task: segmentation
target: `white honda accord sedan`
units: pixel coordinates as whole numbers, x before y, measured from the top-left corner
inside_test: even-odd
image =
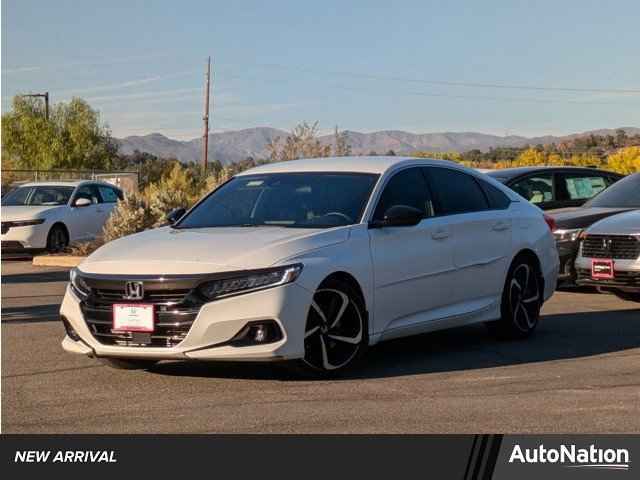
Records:
[[[502,336],[525,338],[536,329],[542,304],[555,290],[559,259],[549,221],[540,210],[503,185],[482,174],[450,162],[396,157],[341,157],[268,164],[241,173],[211,193],[171,225],[118,239],[100,248],[74,270],[60,311],[67,333],[62,343],[66,351],[104,359],[111,365],[124,368],[146,368],[160,360],[292,361],[308,370],[324,374],[343,370],[360,357],[367,347],[384,340],[480,322]]]

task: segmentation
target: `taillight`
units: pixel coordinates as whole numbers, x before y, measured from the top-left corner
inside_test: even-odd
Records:
[[[545,214],[543,214],[544,219],[548,226],[552,233],[553,232],[556,230],[557,226],[556,222],[554,218]]]

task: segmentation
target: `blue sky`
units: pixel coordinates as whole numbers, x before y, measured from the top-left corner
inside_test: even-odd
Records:
[[[79,95],[98,108],[116,136],[159,132],[174,138],[189,139],[201,135],[203,76],[206,56],[213,56],[214,72],[212,130],[231,130],[259,126],[289,129],[302,120],[319,121],[322,127],[367,131],[401,129],[415,132],[474,131],[497,134],[562,134],[592,129],[640,125],[640,50],[638,46],[639,1],[430,1],[241,1],[143,1],[3,0],[2,5],[2,111],[8,110],[13,94],[49,90],[55,103]]]

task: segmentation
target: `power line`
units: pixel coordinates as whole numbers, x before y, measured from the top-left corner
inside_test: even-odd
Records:
[[[338,71],[329,71],[300,66],[289,66],[281,64],[271,63],[255,65],[259,67],[304,71],[310,73],[325,75],[334,75],[347,76],[377,80],[390,81],[397,81],[411,83],[421,83],[434,85],[475,88],[508,89],[536,91],[547,91],[581,93],[602,93],[625,94],[631,94],[635,95],[640,94],[640,89],[626,89],[563,87],[531,85],[520,85],[493,83],[451,81],[444,80],[420,79],[404,77],[376,75],[362,72]]]

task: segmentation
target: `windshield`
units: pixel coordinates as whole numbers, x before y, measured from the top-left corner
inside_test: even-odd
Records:
[[[1,204],[4,206],[51,206],[67,204],[75,188],[71,186],[26,186],[19,187],[3,196]]]
[[[373,174],[341,173],[288,173],[282,174],[249,175],[236,177],[212,193],[201,202],[178,223],[175,228],[191,228],[245,226],[276,226],[298,228],[327,228],[348,225],[359,222],[367,201],[378,176]]]
[[[640,173],[628,176],[617,182],[583,205],[585,207],[608,208],[640,208]]]

